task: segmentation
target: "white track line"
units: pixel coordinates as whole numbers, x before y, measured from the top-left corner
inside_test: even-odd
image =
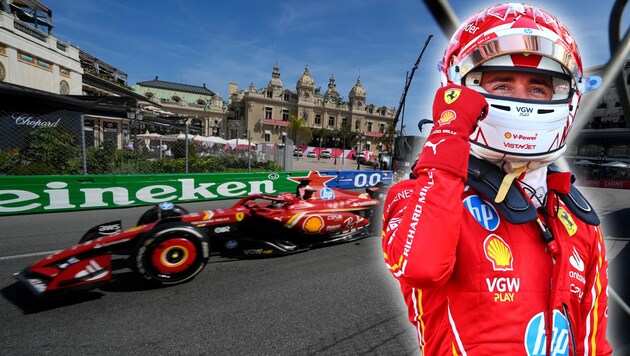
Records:
[[[60,251],[62,250],[53,250],[55,251],[50,251],[33,253],[16,255],[8,256],[2,256],[0,257],[0,261],[27,257],[39,256],[44,255],[49,255]]]

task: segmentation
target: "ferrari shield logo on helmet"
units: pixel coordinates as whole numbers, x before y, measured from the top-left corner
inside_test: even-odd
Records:
[[[444,93],[444,100],[447,104],[451,104],[452,103],[458,99],[461,93],[461,89],[451,89],[445,92]]]

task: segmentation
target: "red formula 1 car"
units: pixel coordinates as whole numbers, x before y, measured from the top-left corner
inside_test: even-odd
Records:
[[[366,193],[339,190],[323,186],[306,189],[301,197],[288,193],[273,195],[258,194],[245,197],[229,208],[190,213],[172,203],[164,203],[150,209],[141,216],[136,227],[121,232],[121,221],[116,221],[98,225],[88,231],[75,246],[51,255],[15,274],[16,278],[24,283],[38,295],[43,296],[72,290],[91,289],[111,280],[115,269],[122,268],[131,268],[145,279],[160,285],[172,285],[191,280],[203,269],[209,258],[211,251],[234,257],[271,256],[295,253],[322,245],[351,241],[374,234],[376,230],[370,220],[375,213],[385,192],[383,187],[368,188]]]

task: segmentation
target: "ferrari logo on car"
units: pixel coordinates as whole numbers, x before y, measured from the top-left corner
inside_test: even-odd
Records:
[[[241,221],[243,220],[244,216],[244,214],[242,213],[237,213],[235,216],[236,220],[240,222]]]
[[[444,93],[444,100],[447,104],[451,104],[452,103],[458,99],[461,93],[461,89],[450,89]]]

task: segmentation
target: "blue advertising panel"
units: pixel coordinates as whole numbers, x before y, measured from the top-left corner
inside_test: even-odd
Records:
[[[392,184],[392,172],[390,171],[369,170],[349,171],[332,171],[319,170],[320,175],[338,176],[336,180],[332,180],[326,183],[326,186],[333,188],[344,189],[350,189],[363,188],[373,186],[380,182]]]

